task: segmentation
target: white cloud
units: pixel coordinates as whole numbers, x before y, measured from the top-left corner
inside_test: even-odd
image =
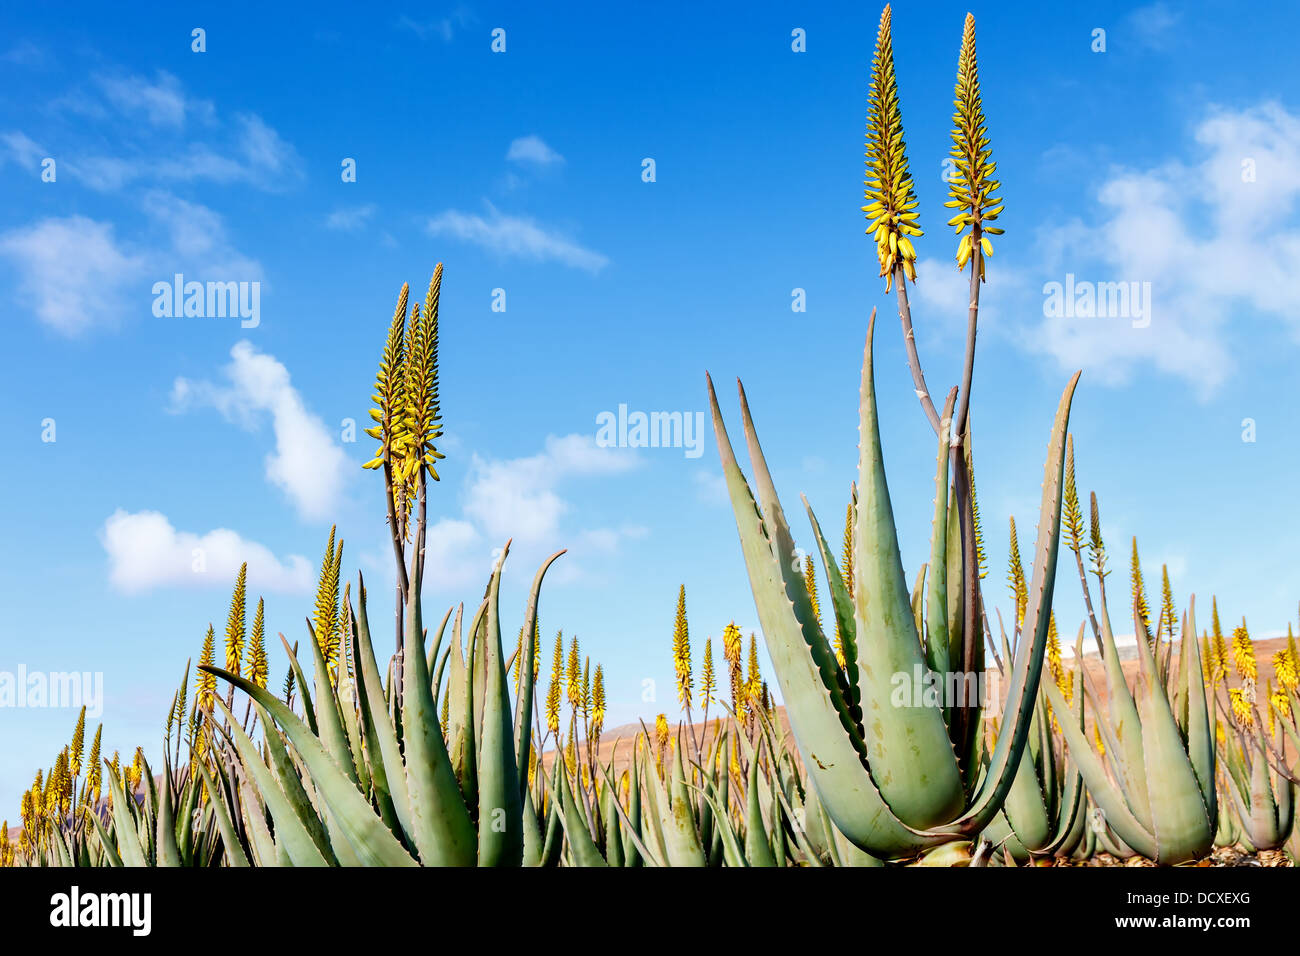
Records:
[[[99,536],[109,558],[109,579],[114,588],[127,593],[137,593],[161,586],[203,587],[211,586],[230,587],[241,563],[247,562],[249,584],[256,591],[301,593],[311,591],[314,579],[313,566],[304,556],[292,555],[281,561],[264,545],[245,539],[230,529],[217,529],[202,535],[176,530],[166,516],[156,511],[128,512],[119,508],[107,520]]]
[[[310,519],[327,519],[338,505],[349,471],[348,459],[322,420],[308,410],[299,392],[292,386],[288,369],[271,355],[258,352],[252,344],[242,340],[231,349],[232,363],[223,370],[230,385],[220,385],[177,378],[172,391],[172,410],[183,411],[193,405],[208,406],[246,427],[255,427],[262,413],[270,414],[276,449],[266,456],[266,477],[284,492],[303,517]]]
[[[511,142],[506,157],[508,161],[545,167],[564,163],[564,157],[552,148],[538,136],[534,134],[518,138]]]
[[[478,529],[471,522],[461,519],[443,518],[430,525],[427,531],[425,554],[426,582],[441,590],[453,591],[481,584],[491,559],[490,550]],[[501,547],[499,543],[492,547]]]
[[[562,479],[575,476],[605,475],[623,472],[635,466],[635,458],[627,450],[598,447],[590,436],[573,434],[560,438],[548,435],[544,451],[532,456],[508,460],[487,460],[475,455],[472,460],[464,511],[494,538],[516,538],[522,545],[556,540],[561,516],[568,510],[568,504],[556,493],[556,486]]]
[[[101,191],[112,191],[138,181],[170,183],[206,181],[224,185],[244,183],[270,191],[280,190],[302,178],[301,162],[296,150],[257,114],[240,114],[235,117],[226,144],[220,146],[192,141],[179,147],[169,144],[162,146],[142,141],[139,145],[154,157],[148,161],[96,154],[72,157],[64,165],[76,178],[91,188]]]
[[[533,219],[505,215],[491,208],[487,217],[450,209],[429,220],[427,230],[434,236],[451,236],[471,243],[503,256],[512,256],[539,262],[555,262],[596,273],[608,264],[609,258],[538,224]]]
[[[123,288],[145,274],[146,258],[119,245],[111,223],[98,222],[79,215],[63,218],[46,218],[28,227],[15,229],[0,235],[0,253],[18,267],[20,299],[29,304],[40,320],[65,336],[77,336],[96,324],[114,322],[118,318]]]
[[[96,81],[108,102],[120,112],[131,117],[143,115],[152,125],[179,128],[184,126],[188,115],[196,115],[202,119],[210,121],[216,111],[210,101],[190,99],[186,96],[178,79],[165,71],[158,71],[155,81],[151,82],[139,76],[96,76]]]
[[[21,166],[30,170],[35,170],[43,158],[49,154],[22,131],[10,131],[0,135],[0,164],[7,156]]]
[[[24,67],[32,67],[44,65],[47,61],[48,57],[45,51],[28,40],[22,40],[4,53],[0,55],[0,61]]]
[[[446,43],[451,43],[457,30],[473,23],[473,17],[465,6],[458,6],[449,16],[423,21],[416,20],[406,15],[399,16],[397,26],[413,33],[422,40],[435,35]]]
[[[462,490],[463,510],[458,518],[445,518],[428,528],[425,572],[430,583],[443,590],[454,590],[482,583],[505,542],[512,540],[512,562],[528,566],[537,564],[545,555],[565,547],[569,551],[563,566],[555,572],[558,583],[576,580],[583,574],[579,561],[585,556],[600,558],[614,554],[624,542],[637,539],[649,533],[644,527],[628,524],[613,528],[566,529],[564,520],[571,509],[562,487],[572,479],[617,475],[636,466],[635,454],[627,450],[598,448],[590,436],[573,434],[561,437],[547,436],[544,449],[536,455],[499,461],[474,455]]]
[[[331,213],[326,220],[326,228],[345,231],[353,231],[364,227],[374,215],[377,207],[372,203],[357,206],[340,208]]]
[[[1048,318],[1024,328],[1030,347],[1055,357],[1067,370],[1084,365],[1108,382],[1125,382],[1144,361],[1191,382],[1205,396],[1229,376],[1235,365],[1226,337],[1228,319],[1244,307],[1283,323],[1300,339],[1300,314],[1294,308],[1300,297],[1300,227],[1294,216],[1300,196],[1300,118],[1274,102],[1241,111],[1215,109],[1194,131],[1200,154],[1196,163],[1169,162],[1147,170],[1116,169],[1096,193],[1102,215],[1094,222],[1078,220],[1042,232],[1038,245],[1045,253],[1047,279],[1060,282],[1068,271],[1087,281],[1151,282],[1151,324],[1138,329],[1127,319]]]
[[[150,283],[185,271],[206,280],[262,281],[261,265],[239,253],[229,242],[222,217],[206,206],[182,200],[164,191],[147,191],[141,202],[152,233],[127,243],[117,238],[114,224],[78,216],[48,218],[0,234],[0,258],[7,258],[17,270],[19,298],[41,321],[63,335],[76,336],[94,327],[115,325],[123,316],[151,317]]]
[[[1133,11],[1128,18],[1128,23],[1140,41],[1148,46],[1159,49],[1165,45],[1171,31],[1177,24],[1181,17],[1180,13],[1172,10],[1166,2],[1156,2]]]

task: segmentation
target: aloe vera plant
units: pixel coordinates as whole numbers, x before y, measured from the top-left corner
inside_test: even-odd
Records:
[[[1071,753],[1097,806],[1104,812],[1107,825],[1133,851],[1162,863],[1179,863],[1205,856],[1213,847],[1218,816],[1214,743],[1198,642],[1195,636],[1195,596],[1191,597],[1183,619],[1177,669],[1170,673],[1171,645],[1161,661],[1156,660],[1155,645],[1137,600],[1133,603],[1139,674],[1132,690],[1126,682],[1111,627],[1104,586],[1104,546],[1101,541],[1099,516],[1094,496],[1092,514],[1098,580],[1102,584],[1098,606],[1098,639],[1106,676],[1106,708],[1096,707],[1098,694],[1085,684],[1089,696],[1095,701],[1096,722],[1105,748],[1102,754],[1077,726],[1061,724]],[[1049,682],[1044,684],[1051,705],[1062,712],[1068,706],[1059,690]]]
[[[758,615],[800,751],[819,798],[835,825],[859,848],[876,856],[897,857],[978,834],[992,821],[1010,789],[1028,736],[1044,651],[1056,561],[1065,431],[1077,374],[1063,393],[1049,445],[1028,618],[1034,624],[1015,652],[1006,725],[984,769],[974,760],[963,766],[950,723],[939,706],[895,707],[889,702],[894,675],[910,675],[930,659],[946,664],[948,634],[942,626],[918,629],[902,567],[881,450],[872,358],[873,312],[864,356],[860,406],[860,452],[854,546],[854,582],[852,599],[810,508],[809,519],[833,594],[836,618],[846,649],[846,667],[841,669],[812,609],[805,579],[796,566],[795,546],[760,445],[742,385],[740,392],[742,421],[758,494],[756,500],[736,461],[710,379],[708,384],[716,437]],[[940,481],[932,562],[937,569],[946,563],[946,481]],[[938,671],[941,687],[959,685],[967,676],[946,667]],[[940,476],[948,459],[945,427],[938,456]]]

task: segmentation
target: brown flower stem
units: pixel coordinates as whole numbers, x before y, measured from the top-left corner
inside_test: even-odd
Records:
[[[895,266],[893,277],[896,288],[899,314],[907,356],[907,360],[915,390],[924,412],[937,436],[940,428],[940,420],[927,387],[916,346],[906,285],[906,277],[901,262]]]

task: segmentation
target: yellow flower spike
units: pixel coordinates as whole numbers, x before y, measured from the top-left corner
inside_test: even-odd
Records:
[[[102,767],[101,753],[102,723],[97,728],[92,743],[87,766],[87,777],[86,786],[90,796],[90,804],[92,808],[98,805],[101,797]]]
[[[746,683],[747,699],[757,707],[762,705],[763,680],[760,669],[755,636],[752,632],[749,640],[748,671]]]
[[[1131,565],[1131,580],[1133,601],[1145,630],[1149,641],[1153,639],[1150,634],[1150,612],[1146,597],[1145,589],[1139,561],[1136,536],[1132,540]]]
[[[339,584],[343,544],[341,540],[335,548],[336,528],[332,526],[320,572],[312,626],[332,681],[336,680],[341,632],[339,625]]]
[[[196,696],[199,709],[205,712],[211,712],[216,692],[216,676],[208,671],[200,670],[197,680]],[[199,667],[214,666],[215,641],[213,628],[210,623],[203,643],[199,660]]]
[[[997,220],[1003,208],[1002,201],[994,195],[1001,185],[993,177],[996,165],[992,160],[981,96],[975,45],[975,19],[969,12],[965,20],[955,88],[951,157],[953,172],[949,180],[949,200],[944,206],[959,210],[948,222],[960,236],[968,228],[972,231],[959,241],[956,257],[960,269],[973,257],[976,240],[982,254],[979,263],[980,279],[984,278],[984,258],[994,254],[988,235],[1002,235],[1003,229],[988,224]]]
[[[1027,608],[1028,594],[1014,518],[1013,516],[1010,520],[1010,538],[1008,568],[1008,576],[1009,588],[1015,602],[1017,628],[1022,627]]]
[[[74,731],[70,754],[71,775],[78,778],[81,772],[84,753],[84,742],[86,707],[82,706]]]
[[[241,665],[246,634],[245,628],[247,563],[243,562],[238,573],[229,610],[225,638],[225,669],[237,676],[241,676]]]
[[[598,740],[603,730],[607,703],[602,666],[597,662],[594,678],[592,692],[591,725],[591,735],[593,739]]]
[[[392,458],[398,411],[405,407],[404,389],[405,331],[409,285],[404,283],[402,287],[383,351],[372,397],[376,407],[369,413],[377,425],[365,430],[367,435],[380,441],[380,446],[372,459],[362,466],[368,469],[377,469]]]
[[[849,598],[852,599],[854,587],[854,559],[853,538],[854,508],[851,500],[846,506],[846,513],[841,562],[841,572]],[[844,648],[844,638],[837,614],[834,647],[836,659],[840,669],[847,667]]]
[[[269,674],[265,645],[264,600],[259,597],[258,603],[253,622],[246,669],[248,679],[259,687],[266,688]],[[183,698],[181,708],[183,711]]]
[[[1252,640],[1249,635],[1244,617],[1242,624],[1233,630],[1231,649],[1233,664],[1240,677],[1245,681],[1255,681],[1257,677],[1257,662]]]
[[[564,657],[562,632],[557,632],[554,645],[552,676],[545,702],[545,710],[547,727],[549,732],[558,735],[559,727],[559,716],[561,701],[561,686],[564,670]]]
[[[815,618],[820,622],[821,614],[817,590],[815,565],[811,555],[805,555],[804,564],[804,579],[811,603]]]
[[[691,703],[693,684],[688,628],[685,605],[685,589],[683,584],[679,591],[672,644],[673,662],[679,701],[683,707],[689,709]]]
[[[1289,648],[1276,652],[1273,657],[1274,672],[1279,684],[1279,690],[1294,692],[1300,692],[1300,664]]]
[[[703,654],[701,677],[701,691],[705,706],[714,699],[714,695],[716,688],[716,681],[713,664],[713,658],[711,638],[706,638]]]
[[[1167,566],[1162,564],[1162,607],[1161,614],[1163,621],[1161,633],[1171,642],[1174,636],[1174,624],[1177,614],[1177,610],[1174,601]]]
[[[723,653],[727,663],[730,689],[731,707],[738,720],[745,720],[745,706],[746,693],[741,660],[743,651],[743,637],[738,627],[733,621],[724,628],[723,637]]]
[[[924,234],[917,226],[916,197],[907,162],[892,50],[891,9],[887,4],[881,16],[873,62],[868,114],[866,145],[865,213],[869,226],[867,233],[875,239],[881,277],[886,277],[886,292],[890,291],[896,269],[900,268],[908,279],[915,281],[915,250],[906,238]]]
[[[1247,696],[1241,688],[1230,688],[1228,692],[1233,719],[1240,727],[1249,728],[1254,726],[1253,708]]]
[[[576,713],[580,710],[582,703],[582,683],[581,658],[578,638],[574,636],[571,641],[566,670],[566,693],[571,712]]]

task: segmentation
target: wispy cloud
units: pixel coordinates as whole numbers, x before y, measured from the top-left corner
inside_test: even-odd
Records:
[[[554,262],[595,273],[604,268],[610,260],[602,254],[587,248],[573,240],[526,217],[508,216],[490,207],[489,216],[484,216],[453,210],[448,210],[430,219],[427,226],[431,235],[457,238],[481,247],[501,256],[519,258],[539,262]]]
[[[1213,109],[1194,131],[1197,158],[1189,163],[1173,160],[1145,169],[1116,169],[1096,192],[1099,214],[1090,221],[1080,219],[1042,231],[1037,245],[1046,253],[1045,273],[1057,282],[1066,271],[1088,279],[1151,282],[1151,326],[1139,329],[1128,322],[1093,318],[1047,318],[1022,330],[1032,348],[1054,356],[1065,368],[1088,366],[1104,380],[1125,382],[1142,362],[1183,378],[1206,396],[1232,373],[1235,361],[1225,331],[1230,318],[1241,305],[1274,319],[1300,338],[1300,316],[1294,305],[1300,298],[1300,226],[1294,215],[1300,200],[1300,118],[1275,102],[1241,110]]]
[[[0,55],[0,61],[22,67],[33,67],[45,65],[49,58],[45,50],[28,40],[21,40]]]
[[[152,81],[139,76],[99,75],[95,77],[95,82],[110,105],[119,112],[130,118],[142,117],[155,126],[178,128],[185,126],[187,118],[195,117],[210,123],[215,115],[215,108],[210,101],[191,98],[186,95],[179,80],[175,76],[160,70]]]
[[[400,16],[396,22],[399,28],[413,33],[422,40],[430,38],[437,38],[449,44],[454,38],[457,31],[471,25],[474,19],[468,8],[459,5],[449,16],[432,18],[427,20],[418,20],[406,15]]]
[[[1162,0],[1133,10],[1127,18],[1128,24],[1139,41],[1145,45],[1157,49],[1167,46],[1181,17],[1181,12],[1172,9],[1169,4]]]
[[[462,490],[463,512],[457,517],[444,519],[430,529],[426,559],[430,582],[449,591],[482,581],[500,547],[511,538],[517,561],[532,563],[546,553],[568,546],[570,553],[560,577],[569,581],[581,574],[581,559],[614,554],[622,542],[645,536],[647,529],[633,525],[568,530],[565,525],[572,508],[565,488],[575,481],[617,476],[637,467],[636,453],[623,449],[597,447],[592,436],[572,434],[561,437],[548,436],[540,453],[512,459],[493,459],[474,454]]]
[[[156,280],[187,271],[206,274],[206,278],[261,281],[261,265],[237,251],[229,239],[222,217],[206,206],[180,199],[161,190],[146,191],[141,203],[149,225],[129,240],[119,238],[114,224],[81,216],[51,217],[0,234],[0,258],[7,259],[17,272],[19,301],[28,306],[40,321],[64,336],[77,336],[96,328],[114,327],[130,317],[151,315],[147,280]]]
[[[309,591],[314,583],[312,565],[305,557],[294,555],[279,560],[265,545],[244,538],[232,530],[220,528],[202,534],[178,531],[163,513],[146,510],[132,513],[119,508],[107,519],[100,533],[100,540],[108,556],[110,583],[121,592],[138,593],[165,586],[192,587],[229,586],[241,564],[247,561],[249,579],[257,591],[301,593]]]
[[[512,140],[505,157],[508,161],[541,167],[547,167],[564,164],[564,157],[556,151],[537,135],[533,134]]]
[[[11,131],[0,134],[0,166],[10,159],[26,169],[33,170],[38,168],[41,160],[49,155],[39,145],[24,133],[20,131]]]
[[[28,227],[16,229],[0,235],[0,256],[8,258],[17,268],[19,297],[28,303],[41,321],[63,335],[76,336],[95,325],[116,322],[123,289],[129,281],[142,277],[146,271],[146,258],[123,247],[115,237],[113,225],[79,216],[44,219]]]
[[[157,157],[150,160],[100,154],[75,155],[64,164],[75,178],[98,191],[112,191],[139,181],[167,183],[205,181],[223,185],[241,183],[272,191],[282,190],[302,178],[301,160],[293,146],[256,114],[240,114],[234,117],[226,132],[227,143],[218,147],[206,142],[191,142],[179,148],[161,147],[151,143],[146,149]]]
[[[229,420],[254,430],[264,415],[269,415],[276,447],[265,459],[266,478],[283,491],[303,517],[310,519],[328,518],[338,505],[349,473],[347,456],[323,421],[309,410],[300,393],[293,387],[287,368],[273,356],[260,352],[247,341],[238,342],[231,350],[232,362],[222,371],[229,384],[220,384],[176,378],[171,397],[171,409],[179,413],[195,406],[213,407]]]
[[[341,208],[332,212],[326,219],[327,228],[343,231],[354,231],[362,228],[370,221],[377,209],[374,203]]]

